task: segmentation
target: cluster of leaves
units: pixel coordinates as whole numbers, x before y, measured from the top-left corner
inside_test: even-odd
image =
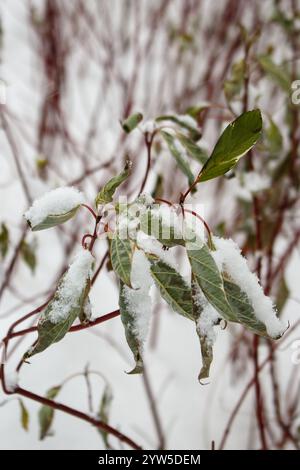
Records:
[[[261,236],[261,251],[267,255],[271,252],[278,228],[278,219],[275,215],[286,209],[287,201],[293,206],[294,193],[299,192],[299,172],[297,166],[293,168],[293,146],[295,149],[294,129],[298,127],[298,110],[292,99],[293,81],[296,77],[294,60],[282,57],[280,62],[276,57],[276,48],[270,44],[262,50],[258,47],[254,50],[250,49],[261,35],[259,30],[254,35],[244,30],[241,38],[245,49],[252,52],[242,59],[234,63],[228,76],[224,82],[223,89],[226,100],[230,108],[242,106],[246,83],[254,75],[254,85],[261,82],[270,90],[272,95],[279,95],[282,103],[281,108],[284,118],[280,123],[276,116],[267,115],[269,121],[265,128],[257,148],[262,158],[256,160],[256,171],[261,175],[265,175],[269,180],[269,187],[259,191],[260,204]],[[252,201],[238,198],[240,215],[233,230],[243,233],[245,237],[244,248],[253,251],[256,243],[255,225],[251,221]],[[274,2],[271,22],[279,26],[288,43],[299,33],[295,16],[289,16],[280,6],[279,2]],[[278,311],[281,312],[288,297],[288,290],[283,273],[277,284],[278,297],[277,301]],[[287,147],[284,143],[283,135],[289,136],[291,145]],[[245,165],[237,176],[242,180],[247,166]],[[255,103],[260,100],[259,89],[254,97]],[[255,87],[252,92],[254,95]]]
[[[110,252],[111,264],[120,281],[120,295],[119,299],[121,318],[124,324],[127,341],[133,353],[136,364],[131,373],[140,373],[143,369],[143,345],[135,324],[137,312],[132,312],[126,298],[126,289],[130,291],[134,297],[136,291],[131,282],[132,261],[134,251],[143,247],[138,246],[136,237],[130,235],[125,238],[120,235],[118,222],[126,218],[132,205],[137,204],[141,210],[135,218],[136,234],[138,230],[155,237],[161,248],[170,249],[179,245],[184,248],[191,267],[191,286],[187,284],[182,275],[157,255],[155,250],[148,249],[144,251],[150,267],[150,274],[162,297],[173,310],[186,318],[195,322],[200,340],[203,357],[203,366],[199,376],[200,380],[208,376],[212,357],[212,346],[205,333],[199,329],[199,320],[203,311],[201,303],[196,300],[193,286],[200,290],[207,303],[213,307],[224,320],[241,324],[256,334],[267,336],[266,326],[257,319],[251,303],[245,292],[228,277],[227,273],[219,270],[212,253],[213,245],[204,243],[194,232],[188,239],[176,236],[173,226],[163,227],[166,222],[158,218],[152,203],[140,195],[136,201],[123,207],[115,203],[118,215],[116,229],[110,240]],[[187,175],[191,184],[209,180],[225,174],[234,167],[241,157],[247,153],[261,136],[262,124],[260,110],[252,110],[241,115],[226,128],[217,142],[209,158],[205,158],[205,162],[196,177],[192,174]],[[166,131],[164,125],[158,125],[152,133],[159,134],[164,139],[182,171],[186,172],[175,138],[179,141],[188,154],[200,161],[201,148],[195,142],[201,136],[196,126],[191,126],[190,121],[174,116],[167,115],[156,119],[157,124],[167,121],[177,124],[171,133]],[[38,344],[43,346],[34,352],[40,352],[64,336],[83,308],[86,292],[84,288],[74,315],[74,308],[70,309],[69,316],[53,326],[47,319],[47,312],[51,312],[51,301],[43,315],[43,321],[39,330]],[[128,161],[122,173],[108,181],[95,198],[95,204],[99,214],[104,210],[105,204],[112,202],[116,189],[129,176],[131,165]],[[126,119],[123,125],[125,131],[130,132],[138,126],[142,119],[142,114],[136,114]],[[55,221],[60,224],[76,214],[78,206]],[[53,217],[51,217],[51,226],[55,225]],[[157,224],[153,232],[153,222]],[[168,232],[168,238],[163,234]],[[130,216],[126,222],[130,223]],[[142,311],[137,313],[143,315]]]
[[[190,110],[186,120],[184,116],[168,115],[160,116],[155,119],[156,128],[153,134],[158,134],[163,138],[176,162],[178,167],[187,178],[189,185],[193,184],[195,180],[203,182],[223,175],[233,168],[238,162],[241,157],[250,150],[260,137],[262,128],[262,120],[260,111],[256,109],[242,114],[230,124],[226,128],[217,142],[210,156],[197,144],[202,135],[198,128],[196,118],[193,126],[191,122],[195,116],[199,111],[195,114],[194,110]],[[123,123],[123,128],[127,133],[132,131],[139,125],[143,118],[141,114],[137,113],[126,119]],[[200,163],[202,167],[195,179],[186,157],[187,156]],[[176,125],[171,127],[170,123]]]

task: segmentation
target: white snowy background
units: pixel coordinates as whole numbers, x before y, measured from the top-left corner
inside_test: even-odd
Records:
[[[11,118],[23,170],[25,174],[31,197],[36,198],[47,190],[80,177],[84,168],[92,168],[101,162],[112,161],[111,167],[95,173],[80,185],[90,203],[103,182],[121,166],[127,144],[134,156],[134,182],[130,187],[131,194],[136,193],[142,179],[146,158],[139,134],[127,138],[125,145],[119,123],[124,111],[124,93],[115,82],[118,71],[129,77],[138,59],[130,50],[131,44],[123,45],[125,51],[121,56],[122,26],[130,32],[133,27],[135,14],[141,14],[143,26],[139,32],[141,43],[153,43],[139,73],[133,108],[140,110],[149,118],[175,105],[174,94],[182,88],[182,67],[178,67],[178,76],[174,76],[174,49],[166,47],[167,21],[159,26],[152,37],[147,30],[147,11],[158,2],[134,1],[101,0],[84,2],[90,11],[99,14],[96,3],[104,5],[112,23],[108,26],[113,29],[117,57],[115,66],[105,79],[104,59],[87,22],[85,26],[86,42],[77,39],[72,48],[72,31],[62,29],[71,48],[66,73],[66,90],[63,96],[64,118],[75,145],[69,152],[58,141],[51,156],[52,165],[46,181],[39,178],[35,167],[37,127],[42,100],[51,90],[43,75],[38,42],[28,19],[29,2],[20,0],[1,0],[1,14],[3,37],[0,78],[6,83],[6,105],[16,118]],[[146,365],[167,442],[167,449],[210,449],[212,439],[218,446],[230,413],[241,392],[253,373],[251,363],[239,381],[232,376],[228,354],[231,337],[230,328],[218,333],[209,385],[200,386],[197,377],[201,363],[199,343],[192,323],[164,308],[160,311],[158,332],[155,348],[148,346],[146,350]],[[104,324],[86,331],[67,335],[64,340],[31,359],[31,364],[23,367],[20,380],[22,386],[40,394],[76,372],[82,372],[87,364],[104,375],[113,389],[110,423],[146,448],[156,448],[157,438],[142,378],[125,374],[134,365],[120,319],[116,318]],[[42,303],[47,297],[64,264],[64,246],[71,242],[71,259],[76,250],[81,234],[91,228],[88,213],[82,213],[75,222],[68,222],[62,232],[57,228],[28,235],[28,240],[37,239],[37,268],[33,277],[25,263],[18,262],[10,289],[6,289],[0,305],[0,333],[2,338],[13,321]],[[0,409],[0,449],[100,449],[104,446],[97,431],[86,423],[60,412],[56,413],[53,425],[54,434],[41,442],[38,438],[38,403],[24,399],[30,414],[29,432],[20,427],[19,406],[13,398]],[[10,228],[12,241],[7,260],[0,265],[0,280],[22,231],[22,215],[28,207],[11,152],[4,133],[0,130],[0,221],[5,221]],[[227,448],[244,448],[255,446],[256,439],[250,434],[255,422],[253,389],[242,407],[229,438]],[[99,316],[118,308],[117,284],[114,275],[104,271],[98,278],[91,295],[94,315]],[[299,250],[295,251],[287,270],[287,279],[292,297],[285,308],[285,317],[292,324],[299,316]],[[217,200],[212,190],[202,187],[194,198],[196,202],[204,202],[206,216],[226,211],[230,216],[235,185],[229,180],[226,199]],[[58,397],[59,401],[89,413],[84,377],[78,377],[65,385]],[[197,83],[206,59],[214,47],[211,39],[210,50],[206,51],[205,40],[200,38],[201,52],[194,59],[192,55],[187,61],[191,66],[190,84]],[[284,389],[292,366],[290,346],[279,352],[279,359],[282,363],[280,381]],[[20,345],[7,368],[12,368],[35,339],[33,334]],[[84,137],[93,119],[96,123],[96,137],[85,156]],[[92,379],[94,411],[98,407],[103,387],[96,375]],[[215,12],[211,2],[203,0],[202,21],[213,23]],[[180,23],[182,3],[173,0],[168,19]],[[215,141],[217,135],[213,127],[207,129],[204,137],[209,149]],[[181,177],[179,186],[171,176],[169,186],[176,196],[185,185]],[[167,155],[160,167],[166,173],[175,174]],[[100,260],[107,247],[99,241],[95,256]],[[61,0],[59,6],[69,12],[76,3]],[[46,1],[32,2],[41,13]],[[195,95],[198,101],[205,99],[205,93],[200,90]],[[119,443],[111,437],[113,448],[119,448]],[[267,351],[262,344],[260,352],[262,358]],[[1,390],[0,403],[7,399]],[[247,8],[242,19],[248,22]],[[76,242],[71,240],[74,233],[78,235]],[[273,112],[280,115],[280,107]],[[123,17],[128,7],[128,18]],[[94,118],[95,103],[98,109]],[[223,3],[218,1],[221,10]]]

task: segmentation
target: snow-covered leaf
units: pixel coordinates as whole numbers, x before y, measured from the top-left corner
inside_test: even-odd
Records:
[[[246,294],[241,289],[238,285],[229,280],[224,277],[224,287],[228,301],[236,317],[235,321],[239,323],[249,330],[256,334],[264,336],[268,336],[267,334],[265,325],[256,318],[254,310]]]
[[[25,431],[28,431],[29,427],[29,413],[22,399],[19,399],[20,411],[20,419],[22,427]]]
[[[43,351],[51,345],[61,340],[66,334],[77,317],[84,318],[82,311],[85,305],[90,288],[90,275],[94,259],[90,252],[86,250],[81,250],[67,271],[60,280],[58,287],[54,296],[40,316],[38,324],[38,340],[34,347],[29,349],[24,356],[24,360]]]
[[[112,390],[111,386],[107,383],[106,382],[105,386],[101,399],[98,413],[97,414],[98,417],[103,423],[108,424],[111,405],[113,398]],[[109,434],[104,430],[100,428],[97,429],[102,437],[106,449],[110,449],[110,445],[108,439]]]
[[[132,289],[120,281],[120,289],[119,302],[121,319],[123,323],[127,342],[133,354],[136,364],[130,373],[133,374],[143,372],[143,347],[147,337],[151,313],[151,299],[149,292],[153,282],[150,272],[150,264],[144,252],[139,249],[135,249],[132,259],[131,278]]]
[[[110,179],[100,191],[96,197],[95,202],[96,206],[103,205],[110,203],[113,199],[114,194],[117,188],[127,179],[130,174],[130,171],[132,166],[132,162],[128,159],[122,172],[118,175]]]
[[[288,327],[278,318],[276,310],[270,297],[266,296],[255,273],[251,272],[246,260],[237,244],[232,240],[213,237],[213,241],[215,248],[213,255],[220,269],[224,274],[225,282],[225,289],[227,297],[235,317],[232,321],[237,321],[258,334],[264,335],[274,339],[280,338]]]
[[[191,185],[192,184],[194,180],[194,176],[190,168],[189,164],[184,157],[184,156],[179,150],[177,145],[176,144],[176,138],[172,135],[169,133],[165,131],[161,131],[162,136],[166,142],[172,155],[175,159],[180,170],[187,176],[189,184]]]
[[[193,313],[195,321],[197,334],[199,338],[202,358],[202,366],[198,376],[199,382],[209,377],[210,369],[213,359],[213,346],[215,339],[214,327],[220,322],[220,317],[214,308],[209,303],[192,275],[192,291]]]
[[[66,222],[74,216],[82,203],[84,202],[83,194],[76,189],[71,187],[62,187],[53,190],[45,194],[40,198],[34,201],[33,205],[30,208],[25,214],[25,217],[32,231],[44,230]]]
[[[196,327],[196,331],[198,335],[200,343],[201,352],[202,360],[202,366],[199,373],[198,378],[199,382],[200,382],[204,379],[208,378],[210,373],[210,369],[213,359],[213,349],[212,344],[208,341],[206,336],[202,335],[198,327]]]
[[[223,281],[221,274],[207,246],[203,245],[200,249],[188,249],[187,251],[192,270],[195,280],[209,302],[221,315],[225,319],[229,321],[235,321],[235,316],[229,304],[225,293]]]
[[[160,260],[155,262],[151,257],[151,274],[163,298],[171,307],[176,312],[192,320],[194,319],[193,315],[192,298],[192,291],[183,278],[175,269],[164,262]]]
[[[131,115],[127,118],[121,123],[122,125],[123,130],[127,133],[129,133],[136,128],[143,118],[143,115],[140,113],[136,113]]]
[[[136,323],[136,312],[133,312],[128,302],[128,288],[134,297],[134,290],[125,285],[121,280],[120,285],[119,306],[121,319],[125,330],[125,334],[127,342],[133,354],[135,362],[135,367],[128,374],[138,374],[143,372],[142,344],[139,338],[135,323]]]
[[[199,181],[206,181],[219,176],[223,175],[236,165],[240,158],[248,152],[258,140],[261,134],[262,124],[261,112],[257,109],[246,112],[241,115],[234,121],[228,125],[217,142],[211,155],[203,167],[199,175]]]
[[[43,405],[40,409],[38,414],[40,431],[39,436],[40,440],[42,440],[49,435],[50,435],[50,430],[53,422],[55,410],[51,407],[46,405]],[[46,398],[51,399],[51,400],[55,399],[61,389],[61,386],[56,386],[49,389],[46,394]]]
[[[114,234],[110,244],[110,254],[111,262],[113,269],[118,276],[127,286],[131,287],[131,282],[130,278],[131,274],[132,252],[131,243],[129,239],[121,239],[118,234]]]

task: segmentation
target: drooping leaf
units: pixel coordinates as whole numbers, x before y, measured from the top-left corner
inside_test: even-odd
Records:
[[[35,242],[29,243],[25,240],[23,240],[20,247],[20,251],[22,258],[25,263],[30,269],[33,274],[34,274],[36,266],[36,256],[35,252],[36,246]]]
[[[99,410],[97,414],[99,418],[103,423],[108,424],[111,405],[113,398],[112,390],[109,384],[107,383],[106,382],[102,397],[101,398]],[[109,434],[104,430],[100,428],[97,429],[102,437],[106,449],[110,449],[109,439],[108,441]]]
[[[0,252],[3,259],[6,255],[8,250],[9,242],[9,232],[7,227],[5,223],[2,222],[1,224],[0,237]]]
[[[214,339],[212,336],[213,332],[209,331],[220,322],[220,317],[215,312],[212,306],[208,302],[195,280],[193,273],[192,276],[192,290],[193,312],[196,327],[196,331],[199,339],[202,359],[202,365],[198,377],[199,382],[202,383],[202,380],[209,377],[210,369],[213,359],[213,343]]]
[[[163,245],[167,247],[173,247],[178,245],[185,246],[185,241],[177,229],[176,230],[176,225],[172,224],[172,220],[170,220],[168,224],[157,210],[153,210],[149,209],[143,214],[140,219],[140,230],[141,230],[148,235],[153,236]]]
[[[164,300],[170,305],[173,310],[187,318],[193,320],[192,293],[191,289],[180,274],[173,268],[161,260],[155,261],[150,258],[151,264],[151,274]]]
[[[196,142],[200,139],[202,135],[199,129],[197,129],[196,124],[196,120],[193,124],[193,117],[192,119],[190,115],[187,115],[185,119],[185,117],[179,117],[175,115],[163,115],[156,118],[156,122],[170,121],[178,125],[182,128],[188,131],[189,134],[192,140]],[[191,123],[188,121],[191,120]]]
[[[29,413],[22,399],[19,399],[20,411],[21,414],[20,417],[22,428],[26,431],[28,431],[29,427]]]
[[[199,382],[200,382],[204,379],[209,378],[210,370],[211,365],[213,360],[213,349],[212,345],[208,340],[206,336],[201,334],[201,332],[198,327],[196,327],[196,331],[198,335],[200,343],[201,352],[202,360],[202,366],[199,373],[198,378]]]
[[[220,314],[223,318],[229,321],[235,321],[235,316],[227,299],[221,274],[207,246],[203,245],[201,248],[189,249],[187,251],[192,270],[195,280],[209,302]]]
[[[110,244],[110,254],[111,262],[113,269],[118,276],[127,286],[131,287],[130,274],[131,276],[132,251],[131,243],[129,239],[121,239],[118,234],[114,234]]]
[[[117,188],[127,179],[130,174],[130,171],[132,166],[132,162],[128,159],[122,172],[118,175],[110,179],[100,191],[97,196],[95,200],[96,206],[103,205],[110,203],[113,199],[114,194]]]
[[[231,123],[226,128],[217,142],[211,155],[203,167],[199,175],[199,181],[206,181],[224,174],[235,166],[239,159],[249,151],[261,136],[262,122],[261,114],[259,110],[253,110],[244,113]]]
[[[84,322],[85,316],[82,311],[85,307],[90,288],[90,273],[93,262],[93,257],[87,250],[83,250],[70,266],[67,272],[61,278],[54,296],[41,314],[38,323],[38,339],[35,345],[24,354],[24,360],[43,351],[54,343],[59,342],[66,334],[77,317]],[[76,279],[80,272],[80,280]],[[76,286],[74,290],[74,281]]]
[[[288,72],[287,74],[287,69],[275,63],[270,56],[266,55],[262,55],[258,57],[258,61],[265,73],[269,75],[271,79],[281,87],[285,92],[290,93],[291,81]]]
[[[129,133],[137,127],[139,123],[143,120],[143,115],[140,113],[136,113],[131,115],[122,122],[122,126],[123,130],[127,133]]]
[[[161,131],[161,134],[168,146],[172,156],[174,157],[180,170],[187,176],[189,184],[191,185],[192,184],[194,180],[194,176],[189,166],[189,164],[176,145],[175,141],[175,137],[169,133],[165,131]]]
[[[192,158],[203,165],[205,164],[208,158],[208,153],[193,141],[184,135],[184,134],[177,132],[176,135],[181,144],[185,149],[191,158]]]
[[[143,372],[142,345],[138,336],[135,326],[135,315],[131,311],[128,305],[126,297],[126,289],[131,289],[120,281],[120,287],[119,302],[120,314],[122,322],[124,327],[126,339],[129,346],[133,354],[135,361],[135,366],[132,371],[129,372],[129,374],[138,374]]]
[[[43,405],[40,409],[38,414],[40,431],[39,436],[40,440],[42,440],[46,437],[50,435],[50,430],[53,422],[55,410],[51,407],[46,405]],[[61,389],[61,386],[56,386],[49,389],[46,394],[46,398],[53,400],[55,399]]]

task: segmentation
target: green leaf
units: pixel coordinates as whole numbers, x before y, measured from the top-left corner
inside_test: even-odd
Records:
[[[22,428],[26,431],[28,431],[29,427],[29,414],[27,409],[22,399],[17,400],[19,401],[21,415],[20,416]]]
[[[203,167],[199,175],[198,180],[202,182],[223,175],[237,164],[240,158],[248,152],[258,140],[261,134],[262,122],[261,114],[259,110],[252,110],[244,113],[231,123],[226,128],[217,142],[211,155]]]
[[[273,118],[269,118],[270,124],[268,128],[266,129],[265,134],[267,141],[268,150],[272,156],[276,155],[282,150],[283,142],[283,138],[281,133],[278,127],[272,119]]]
[[[291,85],[291,80],[288,73],[287,74],[287,69],[273,62],[273,60],[267,55],[262,55],[258,57],[258,61],[263,70],[269,75],[271,79],[281,87],[285,92],[290,93]]]
[[[190,157],[202,164],[202,165],[206,163],[208,156],[207,152],[194,142],[183,134],[177,132],[176,135],[181,144],[186,150]]]
[[[126,299],[126,291],[130,288],[121,281],[120,286],[119,303],[121,319],[124,327],[126,339],[129,346],[133,354],[135,361],[135,366],[132,371],[129,372],[129,374],[138,374],[143,372],[142,345],[136,333],[135,324],[135,315],[131,312]]]
[[[195,282],[192,277],[192,295],[193,315],[195,320],[196,330],[199,339],[201,351],[202,361],[202,366],[199,373],[198,378],[199,382],[209,377],[210,369],[211,364],[213,360],[213,351],[212,344],[199,328],[199,320],[203,311],[203,309],[199,302],[196,302],[197,291],[199,288]]]
[[[38,324],[38,339],[36,344],[25,353],[24,360],[34,355],[43,351],[53,344],[60,341],[67,333],[77,317],[83,321],[85,321],[85,314],[82,312],[85,307],[90,288],[90,279],[88,278],[82,280],[82,290],[74,298],[66,300],[64,296],[64,287],[67,274],[64,274],[61,279],[54,296],[40,316]],[[60,318],[56,319],[58,311],[64,309],[63,314]]]
[[[277,291],[276,301],[276,305],[279,316],[281,314],[290,295],[290,292],[284,276],[282,276],[279,283]]]
[[[7,227],[5,223],[2,222],[1,224],[0,239],[0,252],[3,259],[4,259],[7,253],[9,245],[9,232]]]
[[[194,320],[192,302],[192,291],[183,278],[176,270],[161,260],[155,261],[149,257],[151,264],[151,274],[163,298],[171,307],[175,311],[181,315],[192,320]]]
[[[203,245],[200,249],[188,249],[187,251],[193,274],[195,280],[211,305],[220,313],[222,317],[229,321],[235,321],[236,319],[225,293],[223,281],[221,274],[207,246]]]
[[[163,131],[159,131],[166,142],[172,155],[175,159],[180,170],[187,176],[189,184],[192,185],[192,184],[194,180],[194,176],[190,168],[188,163],[184,157],[178,149],[175,142],[175,137],[167,132]]]
[[[95,200],[96,206],[103,205],[110,203],[113,199],[114,194],[117,188],[127,179],[130,174],[130,171],[133,163],[129,160],[127,160],[123,171],[118,175],[110,179],[101,190],[98,194]]]
[[[164,181],[163,176],[159,174],[156,181],[155,186],[151,194],[151,195],[153,198],[154,199],[163,197],[164,189]]]
[[[30,269],[33,274],[34,274],[36,266],[36,256],[35,252],[36,246],[35,242],[29,243],[24,240],[23,240],[20,247],[20,252],[23,260]]]
[[[199,338],[201,351],[202,361],[202,366],[199,373],[198,378],[199,382],[200,382],[204,379],[209,378],[210,370],[211,365],[213,360],[213,348],[211,343],[209,342],[207,337],[202,334],[198,327],[196,327],[196,331]]]
[[[127,118],[121,123],[123,130],[127,133],[129,133],[136,128],[139,123],[143,120],[143,115],[140,113],[136,113],[131,115]]]
[[[97,414],[98,417],[103,423],[108,424],[111,405],[113,398],[112,390],[109,384],[105,384],[104,392],[103,393],[100,404],[99,410]],[[105,446],[107,450],[111,448],[108,440],[109,435],[108,432],[100,428],[98,428],[98,430],[104,442]]]
[[[178,125],[182,128],[188,131],[190,136],[192,140],[196,142],[200,139],[202,135],[200,131],[199,131],[196,126],[196,122],[195,120],[195,125],[190,124],[183,118],[178,117],[173,115],[163,115],[156,118],[156,122],[168,121],[173,122]],[[191,118],[191,116],[187,114],[187,118]]]
[[[197,106],[191,106],[186,109],[185,114],[189,115],[197,121],[197,118],[198,120],[200,114],[205,110],[206,110],[211,106],[208,104],[204,103],[202,104]]]
[[[234,313],[235,317],[234,321],[239,323],[249,330],[256,334],[267,337],[267,333],[265,325],[256,318],[255,313],[251,304],[246,294],[241,289],[239,286],[224,277],[224,287],[228,301]]]
[[[80,206],[81,205],[78,205],[71,210],[65,213],[61,214],[52,214],[47,216],[43,221],[38,224],[33,226],[30,221],[30,220],[27,219],[27,223],[28,223],[32,231],[38,231],[48,229],[66,222],[75,216]]]
[[[167,247],[172,247],[180,245],[183,246],[185,245],[185,241],[182,237],[180,233],[177,233],[175,226],[171,223],[172,221],[170,219],[170,224],[166,224],[161,214],[156,210],[148,210],[140,217],[140,229],[145,233],[150,236],[154,236],[163,245]]]
[[[111,262],[113,269],[118,276],[127,286],[131,287],[131,282],[130,278],[131,274],[132,254],[132,250],[131,243],[129,239],[122,239],[116,234],[113,235],[110,246],[110,254]]]
[[[46,437],[50,435],[50,430],[53,422],[55,410],[51,407],[46,405],[43,405],[40,409],[38,414],[40,430],[39,438],[42,440]],[[55,399],[61,389],[61,386],[56,386],[51,388],[50,388],[46,394],[46,398],[51,399],[51,400]]]

